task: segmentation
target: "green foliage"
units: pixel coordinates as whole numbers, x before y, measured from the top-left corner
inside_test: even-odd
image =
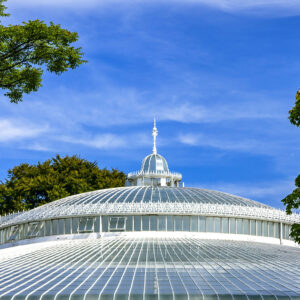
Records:
[[[286,210],[287,214],[290,214],[294,211],[292,210],[296,210],[300,208],[300,175],[298,175],[295,181],[296,189],[294,189],[292,193],[285,197],[282,201],[286,206]],[[296,242],[300,243],[300,224],[293,224],[292,226],[291,235]]]
[[[299,209],[300,207],[300,176],[299,174],[295,181],[295,184],[297,188],[290,194],[281,201],[286,205],[286,210],[287,214],[291,214],[293,209]]]
[[[14,25],[4,26],[0,24],[0,88],[6,91],[5,95],[9,97],[11,102],[16,103],[21,102],[24,93],[28,94],[39,89],[42,85],[42,81],[43,69],[58,75],[70,69],[74,69],[86,61],[82,59],[83,54],[80,48],[76,48],[70,45],[78,40],[78,34],[75,32],[71,32],[56,25],[51,22],[48,26],[43,21],[37,20],[29,20],[28,22],[24,22],[20,25]],[[4,9],[3,0],[0,0],[0,16],[5,16]]]
[[[4,12],[7,7],[2,3],[8,1],[6,0],[0,0],[0,17],[3,16],[9,16],[9,14]]]
[[[291,214],[294,210],[296,210],[300,208],[300,176],[299,174],[295,181],[296,190],[295,188],[292,193],[285,197],[282,201],[286,206],[286,210],[287,214]],[[298,127],[300,127],[300,89],[299,89],[296,94],[296,100],[295,105],[289,112],[289,116],[290,122],[294,125]],[[290,236],[298,243],[300,244],[300,224],[293,224],[292,227]]]
[[[96,162],[90,162],[77,156],[68,156],[62,157],[58,155],[57,156],[42,163],[39,162],[37,165],[21,164],[8,171],[8,177],[5,182],[1,182],[0,187],[0,214],[10,213],[14,211],[31,209],[40,205],[71,195],[99,189],[124,186],[126,177],[124,173],[114,169],[110,170],[104,169],[99,169]]]
[[[289,116],[290,121],[292,124],[297,126],[300,127],[300,89],[299,89],[296,94],[296,98],[295,105],[289,112],[290,115]]]

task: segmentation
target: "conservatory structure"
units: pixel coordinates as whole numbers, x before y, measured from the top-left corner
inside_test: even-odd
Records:
[[[183,299],[239,299],[275,299],[300,299],[300,248],[288,237],[292,223],[300,223],[300,216],[296,214],[288,215],[282,211],[252,200],[217,191],[181,186],[182,175],[178,173],[170,172],[166,161],[156,150],[157,129],[154,124],[153,134],[154,144],[152,153],[144,159],[140,171],[128,175],[127,186],[89,192],[64,198],[28,211],[1,217],[0,224],[0,299]]]

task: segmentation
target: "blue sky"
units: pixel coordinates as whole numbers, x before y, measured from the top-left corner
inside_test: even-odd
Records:
[[[77,154],[91,161],[96,160],[100,167],[117,168],[125,172],[139,169],[142,158],[152,151],[152,122],[155,115],[159,132],[158,141],[158,152],[166,157],[171,170],[181,172],[185,185],[219,190],[250,198],[278,207],[282,207],[280,200],[293,189],[294,179],[300,171],[300,131],[288,122],[288,110],[293,106],[296,91],[300,86],[300,1],[275,0],[201,0],[129,1],[88,0],[82,1],[60,0],[45,1],[27,0],[10,0],[6,3],[12,16],[4,21],[13,24],[25,20],[38,18],[60,24],[64,27],[79,33],[80,38],[78,44],[83,48],[88,64],[60,76],[45,74],[42,89],[24,97],[24,102],[17,105],[11,103],[0,93],[0,179],[5,179],[8,169],[22,162],[34,163],[48,159],[56,154],[67,155]]]

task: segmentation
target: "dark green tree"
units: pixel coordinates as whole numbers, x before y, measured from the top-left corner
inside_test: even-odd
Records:
[[[0,183],[0,214],[10,213],[14,211],[31,209],[43,204],[71,195],[99,189],[124,186],[126,177],[124,173],[115,169],[109,170],[105,169],[99,169],[96,162],[90,162],[77,156],[68,156],[62,157],[58,155],[57,156],[44,162],[34,165],[30,165],[26,163],[21,164],[8,171],[8,175],[6,181]]]
[[[57,74],[61,74],[69,69],[74,69],[86,61],[82,59],[83,54],[80,48],[76,48],[70,45],[78,40],[78,34],[75,32],[71,32],[56,25],[51,22],[48,26],[43,21],[37,20],[30,20],[19,25],[10,25],[6,26],[2,25],[0,20],[0,88],[6,91],[5,96],[9,97],[11,102],[16,103],[21,102],[24,93],[28,94],[39,89],[42,85],[42,75],[44,70]],[[7,0],[0,0],[0,18],[9,15],[5,13],[6,7],[2,4]]]
[[[294,211],[300,208],[300,175],[298,175],[295,181],[296,190],[295,188],[292,193],[285,197],[282,201],[286,206],[286,210],[287,214],[291,214]],[[294,125],[298,127],[300,127],[300,89],[299,89],[296,94],[296,100],[295,105],[289,112],[289,116],[290,122]],[[291,236],[296,242],[300,244],[300,224],[293,224],[292,227],[291,232]]]
[[[296,94],[296,98],[295,105],[289,112],[290,115],[289,116],[290,122],[298,127],[300,127],[300,89],[299,89]]]

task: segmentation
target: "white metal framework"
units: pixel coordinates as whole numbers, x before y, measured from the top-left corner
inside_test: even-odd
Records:
[[[195,188],[149,187],[126,187],[94,191],[64,198],[23,213],[14,215],[14,217],[0,217],[0,229],[7,226],[31,221],[51,219],[51,218],[110,214],[169,214],[192,215],[203,215],[237,217],[245,217],[285,222],[291,224],[300,222],[300,214],[287,215],[284,211],[244,198],[216,191]]]
[[[41,300],[64,299],[108,299],[134,299],[138,300],[147,299],[207,299],[216,300],[229,299],[252,300],[277,299],[283,300],[300,299],[300,249],[291,247],[233,241],[211,240],[204,240],[197,238],[187,238],[113,237],[104,239],[96,240],[58,241],[38,248],[32,245],[3,250],[0,259],[0,296],[1,300],[22,299],[37,299]]]

